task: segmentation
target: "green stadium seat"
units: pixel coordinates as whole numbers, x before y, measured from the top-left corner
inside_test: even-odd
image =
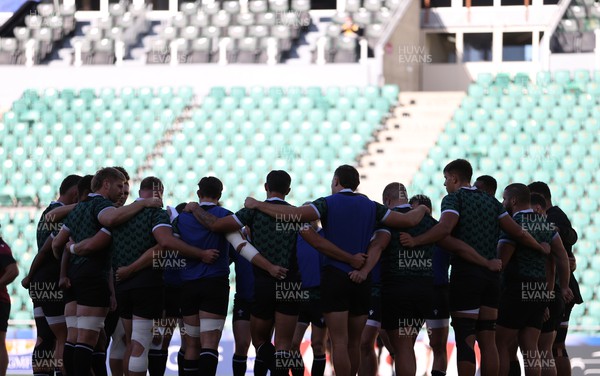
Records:
[[[583,85],[587,84],[590,78],[590,72],[587,70],[583,70],[579,69],[581,70],[576,70],[574,73],[573,81],[576,83]]]

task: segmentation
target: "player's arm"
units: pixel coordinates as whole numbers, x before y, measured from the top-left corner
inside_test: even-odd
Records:
[[[239,230],[243,227],[236,221],[232,215],[219,218],[203,209],[195,202],[189,202],[183,210],[186,211],[191,212],[196,220],[205,227],[214,232],[223,232],[228,233]]]
[[[288,269],[273,264],[258,252],[256,248],[245,239],[244,239],[239,231],[235,231],[226,235],[227,240],[240,255],[249,261],[255,266],[266,271],[273,277],[277,279],[285,279]]]
[[[1,286],[5,287],[11,283],[15,280],[19,273],[18,267],[12,256],[5,255],[11,258],[12,262],[4,266],[3,269],[4,273],[3,274],[0,278],[0,286]]]
[[[177,250],[181,256],[188,258],[200,259],[203,263],[213,263],[218,257],[219,251],[215,249],[208,249],[204,250],[190,245],[182,240],[177,238],[173,235],[172,228],[168,226],[158,226],[153,231],[153,235],[160,247],[164,249]]]
[[[358,270],[351,271],[349,274],[351,280],[356,283],[362,283],[368,276],[379,260],[382,252],[389,244],[392,235],[387,230],[375,231],[373,238],[372,237],[368,247],[366,260],[363,266]]]
[[[348,264],[357,269],[363,266],[366,255],[362,253],[353,255],[341,249],[317,233],[312,227],[307,225],[300,232],[300,234],[306,242],[318,251],[329,257]]]
[[[78,243],[70,242],[66,245],[70,253],[75,254],[81,256],[87,256],[101,250],[105,250],[111,243],[112,237],[109,231],[103,228],[96,233],[93,237],[86,239]]]
[[[554,223],[556,230],[560,235],[563,245],[569,246],[573,246],[577,242],[578,238],[578,234],[572,227],[572,225],[566,216],[562,213],[558,212],[554,212],[546,218],[549,222]]]
[[[153,259],[154,253],[162,250],[162,248],[159,244],[146,251],[137,259],[131,264],[127,266],[123,266],[118,268],[115,275],[117,281],[121,281],[125,280],[129,278],[134,274],[144,269],[148,268],[152,266]]]
[[[102,210],[98,215],[98,220],[104,227],[113,228],[119,226],[130,219],[140,211],[145,208],[149,207],[162,208],[162,200],[155,198],[149,198],[147,199],[139,200],[132,203],[118,208],[114,207],[108,207]]]
[[[5,287],[11,283],[15,280],[19,273],[18,267],[16,262],[8,245],[2,248],[5,248],[6,252],[3,252],[0,256],[0,269],[4,272],[0,278],[0,286]]]
[[[422,205],[406,213],[402,213],[393,211],[389,211],[389,214],[381,221],[384,225],[395,228],[408,228],[416,226],[423,219],[424,215],[429,214],[429,209]]]
[[[545,247],[544,247],[539,243],[524,229],[518,224],[508,215],[505,215],[500,218],[499,223],[502,230],[512,239],[518,243],[547,255],[549,250]]]
[[[53,257],[52,246],[52,236],[48,236],[42,247],[38,252],[34,258],[31,265],[28,273],[23,279],[21,283],[24,288],[29,288],[31,278],[39,269],[49,258]]]
[[[313,206],[307,205],[297,207],[290,205],[280,205],[259,201],[251,197],[246,198],[244,206],[249,209],[256,209],[272,217],[277,218],[277,217],[292,218],[296,221],[301,222],[310,222],[319,219],[319,214]]]
[[[408,233],[401,233],[400,240],[402,245],[412,248],[422,245],[429,244],[438,243],[448,237],[452,232],[452,231],[458,223],[459,216],[454,212],[446,211],[448,212],[443,212],[438,223],[426,232],[415,237],[411,237]]]
[[[447,237],[436,243],[444,249],[449,251],[460,257],[468,262],[481,266],[495,272],[500,271],[504,262],[497,259],[489,260],[482,256],[473,248],[464,242],[451,236],[447,236]]]
[[[68,214],[74,209],[77,204],[75,203],[76,204],[65,205],[57,207],[51,210],[47,213],[45,215],[45,221],[51,223],[56,223],[67,217]]]
[[[66,289],[70,288],[70,281],[67,275],[70,257],[70,253],[68,249],[64,248],[63,251],[61,258],[60,270],[59,279],[59,287],[63,289]]]
[[[52,248],[53,254],[56,259],[61,259],[65,246],[69,240],[70,232],[67,227],[63,225],[61,229],[57,235],[56,235],[52,241]]]
[[[561,291],[563,297],[567,303],[573,299],[573,294],[569,287],[570,277],[570,267],[567,252],[565,248],[559,235],[557,233],[553,238],[550,244],[550,250],[553,257],[556,263],[556,267],[560,283]]]
[[[505,239],[501,239],[497,245],[497,256],[501,261],[503,266],[508,264],[514,253],[516,248],[514,243]]]

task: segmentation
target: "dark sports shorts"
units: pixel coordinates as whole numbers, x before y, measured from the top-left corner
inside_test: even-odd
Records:
[[[449,294],[449,285],[434,285],[433,291],[432,314],[432,319],[437,320],[450,319]]]
[[[45,302],[39,305],[42,309],[45,317],[51,317],[64,316],[65,305],[64,300],[60,301]]]
[[[181,289],[180,307],[182,316],[189,316],[196,315],[201,311],[226,316],[227,314],[229,299],[229,281],[227,277],[223,276],[224,277],[204,278],[183,282]]]
[[[382,319],[382,306],[381,289],[381,285],[377,284],[372,284],[371,291],[370,301],[368,314],[367,321],[366,325],[380,327]]]
[[[234,299],[232,317],[232,322],[241,321],[250,321],[251,310],[253,302],[245,299],[240,299],[236,297]]]
[[[134,315],[146,319],[158,319],[162,318],[163,306],[163,291],[162,287],[144,287],[131,289],[121,290],[117,288],[116,294],[117,300],[117,304],[119,308],[119,314],[121,318],[130,320]]]
[[[80,278],[71,280],[71,291],[74,298],[78,305],[93,307],[110,307],[110,291],[108,281],[103,278]]]
[[[301,283],[298,275],[290,274],[283,280],[279,280],[260,272],[255,272],[254,293],[254,302],[252,306],[251,314],[259,319],[268,320],[274,319],[276,312],[286,315],[297,316],[299,312],[299,305],[303,300],[307,300],[301,289]]]
[[[543,315],[548,302],[538,300],[528,300],[522,296],[521,289],[517,286],[513,286],[507,288],[501,295],[498,312],[497,324],[506,328],[519,330],[527,327],[541,329],[543,324]]]
[[[117,302],[117,309],[114,311],[109,311],[106,317],[104,322],[105,324],[104,329],[107,337],[111,337],[113,334],[117,326],[120,315],[119,305]]]
[[[352,282],[346,272],[332,266],[327,266],[322,269],[321,278],[321,293],[322,301],[321,305],[324,313],[333,312],[342,312],[347,311],[352,315],[367,315],[369,311],[371,290],[371,283],[369,279],[359,284]]]
[[[549,319],[543,323],[541,333],[550,333],[558,329],[562,320],[565,310],[565,304],[561,294],[560,295],[560,290],[555,290],[555,299],[551,302],[547,304],[549,311]]]
[[[11,305],[9,302],[0,302],[0,332],[7,332],[8,324],[8,320],[10,315]]]
[[[309,297],[309,301],[301,303],[299,308],[298,323],[301,323],[307,325],[311,324],[316,327],[321,328],[325,328],[326,326],[321,307],[321,301],[320,290],[319,286],[314,288],[309,288],[304,291],[308,291]]]
[[[180,302],[181,300],[181,286],[169,285],[165,285],[164,290],[164,313],[166,318],[172,317],[181,318]]]
[[[571,302],[570,303],[566,303],[564,309],[563,314],[561,320],[561,324],[563,323],[567,323],[564,325],[567,325],[570,319],[570,316],[575,304]],[[559,294],[559,292],[556,293]]]
[[[382,328],[385,330],[395,330],[401,328],[414,328],[416,335],[427,319],[433,319],[433,284],[431,279],[425,278],[412,278],[409,280],[391,285],[384,285],[382,289]]]
[[[449,290],[450,312],[463,311],[478,309],[482,306],[493,308],[498,308],[500,297],[500,278],[498,273],[498,278],[480,278],[468,275],[451,275]]]

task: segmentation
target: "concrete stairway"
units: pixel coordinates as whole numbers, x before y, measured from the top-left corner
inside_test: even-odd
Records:
[[[406,184],[409,196],[418,193],[410,190],[412,178],[426,157],[430,148],[434,146],[447,121],[449,121],[465,95],[465,92],[401,92],[399,99],[399,105],[395,109],[392,116],[387,120],[383,130],[377,134],[376,141],[370,144],[366,153],[359,161],[359,171],[361,175],[361,183],[358,190],[373,199],[380,202],[383,189],[388,183],[395,181]],[[443,178],[441,170],[439,180],[443,185]]]

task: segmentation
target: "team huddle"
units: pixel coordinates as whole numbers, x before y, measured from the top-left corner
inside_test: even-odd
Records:
[[[122,167],[101,168],[95,175],[65,177],[57,197],[42,214],[37,233],[38,252],[22,285],[31,290],[38,337],[33,354],[34,375],[105,376],[107,352],[111,375],[165,375],[168,345],[177,326],[183,340],[177,359],[180,376],[217,375],[219,344],[228,312],[232,312],[235,352],[231,362],[234,376],[245,375],[250,342],[256,350],[254,375],[304,375],[305,367],[299,347],[307,327],[311,325],[312,375],[323,375],[326,367],[326,347],[330,347],[333,370],[337,376],[378,375],[377,340],[388,348],[397,375],[415,375],[418,369],[413,345],[425,325],[433,354],[432,376],[445,375],[448,364],[447,343],[450,320],[455,334],[458,375],[476,374],[476,341],[479,347],[481,375],[519,375],[522,369],[516,354],[520,350],[526,375],[570,375],[570,365],[564,344],[571,308],[582,301],[574,275],[575,263],[571,248],[578,238],[565,214],[552,204],[550,191],[546,183],[510,184],[503,191],[503,203],[495,199],[496,180],[482,175],[471,187],[472,169],[467,160],[457,159],[443,170],[447,194],[442,201],[440,220],[433,219],[430,199],[420,194],[410,197],[404,185],[393,181],[382,190],[382,205],[357,192],[359,172],[349,164],[338,167],[332,177],[331,195],[296,207],[284,201],[291,189],[291,175],[281,170],[270,171],[265,180],[266,201],[247,198],[243,208],[234,213],[220,206],[223,185],[217,177],[203,177],[198,184],[198,201],[162,209],[163,185],[156,176],[143,178],[136,201],[125,206],[129,193],[129,176]],[[229,272],[234,262],[236,283],[233,310],[229,306]],[[56,293],[48,295],[32,294],[39,285]]]

